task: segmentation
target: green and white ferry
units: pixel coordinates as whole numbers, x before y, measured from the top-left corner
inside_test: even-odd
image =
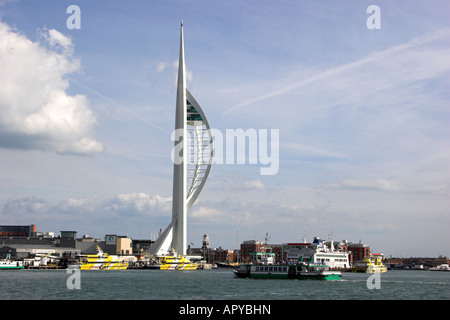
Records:
[[[342,275],[340,271],[330,271],[328,265],[320,264],[309,262],[297,261],[297,263],[284,265],[266,264],[242,264],[235,272],[236,276],[242,278],[267,279],[293,279],[308,280],[312,279],[323,280],[338,280],[342,278]]]
[[[0,260],[0,270],[13,269],[24,269],[23,263],[20,261],[14,261],[10,259],[10,255],[8,252],[5,256],[5,258]]]

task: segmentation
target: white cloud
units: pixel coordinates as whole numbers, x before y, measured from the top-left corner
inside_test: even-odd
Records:
[[[66,92],[68,81],[63,77],[80,69],[80,61],[72,57],[72,40],[56,30],[45,31],[44,38],[50,49],[39,43],[30,41],[26,36],[10,28],[7,24],[0,22],[0,89],[0,147],[7,148],[36,149],[64,153],[87,154],[102,152],[104,146],[94,138],[95,115],[90,108],[88,99],[82,95],[69,96]]]
[[[217,175],[214,177],[214,181],[208,182],[211,183],[210,188],[221,190],[234,191],[240,193],[244,192],[257,191],[261,191],[271,189],[259,179],[251,179],[247,176],[235,174],[229,174],[227,175]]]
[[[157,72],[163,72],[166,67],[167,67],[167,63],[165,62],[162,62],[158,63],[157,69],[156,67]]]
[[[362,190],[360,191],[369,190],[373,190],[399,192],[409,193],[432,194],[436,195],[445,196],[448,192],[448,183],[447,185],[443,183],[427,184],[421,183],[418,187],[412,184],[398,183],[400,182],[384,179],[349,179],[338,182],[320,185],[320,187],[327,189],[335,189]]]
[[[200,218],[215,219],[219,218],[222,214],[223,213],[219,210],[215,208],[204,206],[193,207],[191,215],[190,216],[194,218]]]
[[[107,210],[111,210],[125,214],[131,214],[149,212],[153,211],[162,212],[169,212],[172,206],[172,202],[171,198],[167,198],[156,195],[151,195],[144,193],[134,193],[130,194],[120,194],[113,198],[110,204],[104,207]]]
[[[143,227],[149,228],[154,226],[148,220],[164,217],[169,221],[171,216],[171,198],[162,197],[157,195],[151,195],[144,193],[131,193],[129,194],[120,194],[111,198],[94,196],[90,198],[71,198],[59,201],[50,201],[32,196],[26,196],[18,195],[8,198],[5,202],[3,208],[0,212],[0,220],[7,224],[23,224],[23,221],[29,221],[40,225],[41,230],[52,231],[53,228],[60,227],[62,222],[65,228],[74,228],[81,232],[92,232],[92,226],[96,226],[96,232],[102,232],[105,234],[133,221],[133,224],[139,224],[139,221],[147,221],[148,225]],[[97,225],[101,222],[101,226]]]
[[[54,47],[58,45],[62,47],[65,51],[66,50],[72,49],[72,43],[70,38],[65,36],[61,33],[54,29],[52,29],[48,31],[48,37],[44,32],[44,36],[50,45],[50,46]]]
[[[264,189],[266,188],[262,181],[257,179],[258,180],[252,180],[246,181],[244,182],[244,186],[245,188],[254,189]]]
[[[171,69],[172,76],[173,76],[175,88],[177,86],[178,72],[178,66],[179,62],[180,61],[176,60],[171,64],[164,61],[159,62],[155,70],[159,73],[164,72],[167,68]],[[185,68],[185,73],[187,85],[188,86],[192,83],[194,79],[192,71]]]
[[[74,214],[98,212],[99,214],[106,212],[113,212],[125,215],[148,214],[157,215],[170,213],[172,200],[168,198],[157,195],[151,195],[144,193],[133,193],[129,194],[120,194],[110,198],[94,196],[90,198],[70,198],[66,200],[58,201],[49,201],[35,197],[31,197],[19,195],[14,196],[8,199],[4,205],[2,213],[5,217],[11,215],[21,214],[54,213]]]
[[[333,183],[324,185],[322,186],[326,188],[347,189],[358,189],[362,190],[367,189],[381,190],[392,191],[404,191],[405,187],[395,182],[387,180],[381,179],[370,180],[366,179],[350,179],[337,183]]]
[[[188,84],[191,83],[192,83],[193,79],[193,72],[189,70],[186,70],[186,80]]]

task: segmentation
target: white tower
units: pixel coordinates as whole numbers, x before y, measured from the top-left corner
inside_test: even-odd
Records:
[[[202,247],[205,249],[209,248],[210,244],[208,235],[206,234],[203,236]]]
[[[203,112],[198,103],[186,88],[186,79],[184,53],[183,22],[181,22],[180,46],[176,104],[174,146],[173,196],[172,209],[172,222],[150,248],[149,253],[156,255],[165,255],[173,250],[179,255],[186,255],[187,243],[187,213],[194,203],[203,188],[211,168],[213,156],[213,141],[209,124]]]

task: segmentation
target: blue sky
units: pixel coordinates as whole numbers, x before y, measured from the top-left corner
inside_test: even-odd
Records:
[[[170,135],[174,127],[176,62],[178,58],[180,19],[184,21],[186,63],[188,72],[188,87],[204,110],[212,127],[224,131],[228,129],[280,129],[280,167],[277,175],[261,176],[259,164],[215,165],[202,193],[188,216],[188,241],[200,246],[202,235],[208,233],[213,247],[235,248],[238,242],[251,239],[263,240],[267,232],[272,243],[297,242],[306,234],[309,241],[315,236],[367,243],[376,251],[395,256],[425,256],[450,255],[449,168],[450,149],[449,114],[450,26],[447,15],[450,5],[447,1],[339,1],[251,1],[1,1],[0,10],[0,224],[36,224],[39,231],[73,230],[101,238],[109,232],[141,239],[153,237],[170,223],[171,212],[172,172]],[[81,9],[81,29],[68,29],[66,8],[74,3]],[[380,7],[381,29],[368,30],[366,22],[370,15],[365,11],[372,3]]]

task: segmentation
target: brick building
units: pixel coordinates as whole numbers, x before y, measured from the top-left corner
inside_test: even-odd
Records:
[[[261,253],[265,253],[266,251],[266,245],[261,241],[252,240],[248,240],[241,243],[240,248],[240,261],[242,262],[246,261],[250,259],[250,253],[260,252]]]
[[[361,243],[361,241],[358,243],[352,243],[348,244],[348,250],[350,253],[349,258],[351,263],[354,263],[358,261],[362,261],[365,257],[367,257],[371,255],[371,251],[369,246]]]

